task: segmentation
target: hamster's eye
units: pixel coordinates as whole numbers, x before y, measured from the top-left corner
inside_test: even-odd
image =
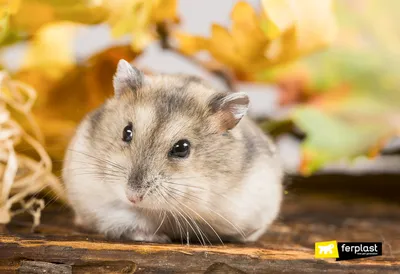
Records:
[[[123,130],[123,135],[122,140],[125,142],[130,142],[132,140],[133,136],[132,123],[129,123]]]
[[[190,143],[188,140],[184,139],[183,140],[179,140],[178,142],[174,144],[169,153],[169,157],[178,158],[187,158],[190,152]]]

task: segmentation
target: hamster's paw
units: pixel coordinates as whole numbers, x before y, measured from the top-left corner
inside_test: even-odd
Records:
[[[82,217],[78,215],[75,215],[74,220],[74,224],[79,227],[83,227],[84,225],[84,223]]]
[[[88,221],[83,221],[86,220],[79,215],[76,214],[74,218],[74,225],[80,229],[85,230],[83,231],[91,232],[93,231],[93,227],[90,225]],[[87,218],[85,219],[87,220],[89,219]]]
[[[163,234],[157,234],[155,235],[151,233],[147,233],[142,231],[136,231],[126,237],[133,241],[144,242],[164,243],[171,243],[171,240],[167,235]]]

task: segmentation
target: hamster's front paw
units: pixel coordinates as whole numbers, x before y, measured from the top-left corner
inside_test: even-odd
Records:
[[[87,232],[94,232],[93,227],[88,221],[88,218],[86,218],[86,221],[84,221],[85,219],[80,216],[81,215],[75,215],[74,220],[74,225],[80,229]]]
[[[171,240],[167,235],[163,234],[157,234],[155,235],[151,233],[147,233],[142,231],[136,231],[129,235],[126,235],[128,239],[133,240],[131,241],[145,242],[164,243],[171,243]]]

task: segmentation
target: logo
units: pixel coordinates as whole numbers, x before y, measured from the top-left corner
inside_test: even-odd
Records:
[[[315,258],[335,258],[336,261],[347,260],[377,256],[382,256],[382,242],[345,242],[329,241],[324,242],[315,242]]]
[[[337,249],[338,246],[336,241],[327,241],[325,242],[316,242],[315,245],[315,258],[339,258],[338,247]]]

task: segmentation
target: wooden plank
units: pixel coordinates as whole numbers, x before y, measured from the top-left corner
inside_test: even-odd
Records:
[[[15,273],[27,264],[51,264],[71,266],[73,273],[282,273],[299,273],[303,272],[316,273],[324,272],[331,273],[400,273],[400,204],[381,201],[339,197],[333,199],[326,196],[305,194],[292,189],[286,196],[281,215],[266,235],[255,244],[239,245],[224,245],[206,246],[174,244],[165,245],[106,241],[101,235],[88,235],[71,225],[72,214],[68,209],[56,204],[47,207],[43,214],[42,223],[34,234],[30,232],[31,217],[27,215],[17,216],[0,235],[0,273]],[[349,261],[337,262],[333,260],[314,260],[313,249],[315,241],[327,241],[327,240],[350,241],[383,241],[383,256]]]
[[[72,274],[72,268],[70,265],[62,264],[55,264],[46,262],[38,261],[22,261],[20,266],[18,270],[19,273],[24,274],[41,274],[45,273],[52,274]]]
[[[124,270],[127,266],[130,270],[145,272],[164,272],[173,273],[182,272],[187,273],[212,271],[211,267],[215,262],[222,263],[239,271],[244,271],[250,273],[266,273],[266,271],[276,271],[284,269],[293,271],[297,269],[318,271],[324,269],[354,271],[363,271],[363,273],[374,273],[370,271],[382,271],[386,273],[394,273],[400,270],[400,261],[387,259],[378,261],[371,259],[366,259],[349,262],[337,262],[330,260],[317,260],[313,258],[313,251],[300,248],[291,248],[279,246],[272,246],[268,248],[263,248],[231,245],[206,247],[200,246],[143,244],[135,243],[120,243],[101,241],[67,241],[60,239],[49,240],[44,237],[32,237],[28,238],[9,235],[0,235],[0,241],[1,245],[0,262],[28,260],[67,264],[78,270],[83,269],[92,271],[100,266],[104,269],[110,262],[114,262],[114,266],[121,266]]]

